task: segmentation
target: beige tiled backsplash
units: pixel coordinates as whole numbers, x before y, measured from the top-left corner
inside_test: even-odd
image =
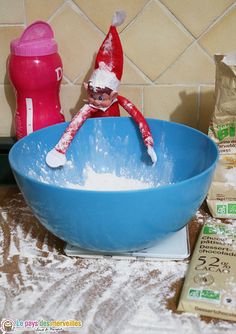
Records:
[[[118,28],[124,51],[124,71],[120,93],[135,103],[145,116],[183,123],[207,132],[209,123],[214,106],[214,88],[215,68],[213,57],[215,53],[228,52],[236,50],[236,41],[235,37],[236,25],[236,2],[231,0],[107,0],[0,0],[0,136],[6,136],[14,133],[12,120],[15,108],[15,96],[8,78],[7,69],[7,58],[9,54],[9,46],[12,39],[19,37],[25,27],[36,20],[45,20],[52,26],[62,59],[64,68],[64,75],[61,91],[61,102],[67,120],[70,120],[83,104],[85,93],[82,84],[89,76],[93,67],[95,55],[109,28],[113,12],[119,9],[124,9],[127,14],[126,22]],[[126,112],[122,110],[122,116],[127,116]]]

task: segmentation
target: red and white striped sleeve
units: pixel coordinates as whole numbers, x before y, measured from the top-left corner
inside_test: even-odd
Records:
[[[149,155],[153,163],[154,166],[156,164],[157,158],[156,153],[153,147],[154,146],[154,142],[152,134],[148,124],[141,112],[137,109],[133,103],[124,97],[118,95],[117,100],[118,98],[118,103],[127,111],[134,120],[138,126],[144,142],[147,148],[147,152]]]
[[[83,124],[91,115],[94,110],[94,109],[87,104],[86,103],[80,110],[72,119],[59,141],[56,145],[55,148],[58,152],[65,154],[69,146],[74,138],[76,134],[79,129]]]
[[[153,146],[154,144],[153,138],[148,124],[141,112],[139,111],[133,103],[124,97],[119,95],[118,97],[118,101],[121,106],[127,111],[137,124],[138,126],[143,139],[146,146]]]
[[[46,158],[46,162],[49,167],[53,168],[57,168],[65,165],[67,160],[66,157],[66,152],[69,146],[74,138],[76,134],[79,129],[83,124],[91,115],[94,110],[93,108],[92,108],[87,104],[83,106],[83,107],[73,118],[64,132],[59,141],[54,148],[47,153]]]

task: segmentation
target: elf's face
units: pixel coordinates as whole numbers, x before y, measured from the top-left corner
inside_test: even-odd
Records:
[[[89,103],[97,107],[107,107],[111,104],[112,100],[110,95],[106,93],[92,93],[92,91],[89,95],[88,99]]]
[[[84,85],[87,91],[88,95],[88,102],[96,107],[101,108],[105,108],[109,107],[117,96],[117,92],[110,90],[112,89],[106,88],[102,89],[100,88],[94,88],[87,84]]]

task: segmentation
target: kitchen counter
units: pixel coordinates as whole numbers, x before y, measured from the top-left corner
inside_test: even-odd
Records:
[[[72,330],[66,329],[63,333],[104,334],[131,334],[138,333],[142,334],[189,333],[205,333],[209,334],[236,333],[236,324],[225,321],[214,320],[187,313],[180,313],[176,311],[177,303],[188,264],[188,260],[178,261],[115,260],[109,257],[98,259],[84,259],[65,256],[63,249],[65,244],[46,230],[37,220],[27,206],[20,192],[16,186],[1,186],[0,191],[0,224],[1,228],[0,241],[1,248],[0,267],[0,312],[2,318],[18,320],[18,325],[27,320],[36,321],[63,321],[72,319],[82,322],[82,328],[77,327]],[[193,250],[198,234],[203,223],[211,218],[204,204],[189,225],[191,250]],[[27,332],[22,328],[21,333]]]

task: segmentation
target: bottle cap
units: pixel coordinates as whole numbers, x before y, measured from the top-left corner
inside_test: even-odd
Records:
[[[58,47],[56,42],[54,39],[54,33],[50,25],[43,21],[36,21],[26,28],[22,34],[20,38],[13,40],[10,45],[11,54],[22,56],[39,56],[48,55],[58,52]]]

